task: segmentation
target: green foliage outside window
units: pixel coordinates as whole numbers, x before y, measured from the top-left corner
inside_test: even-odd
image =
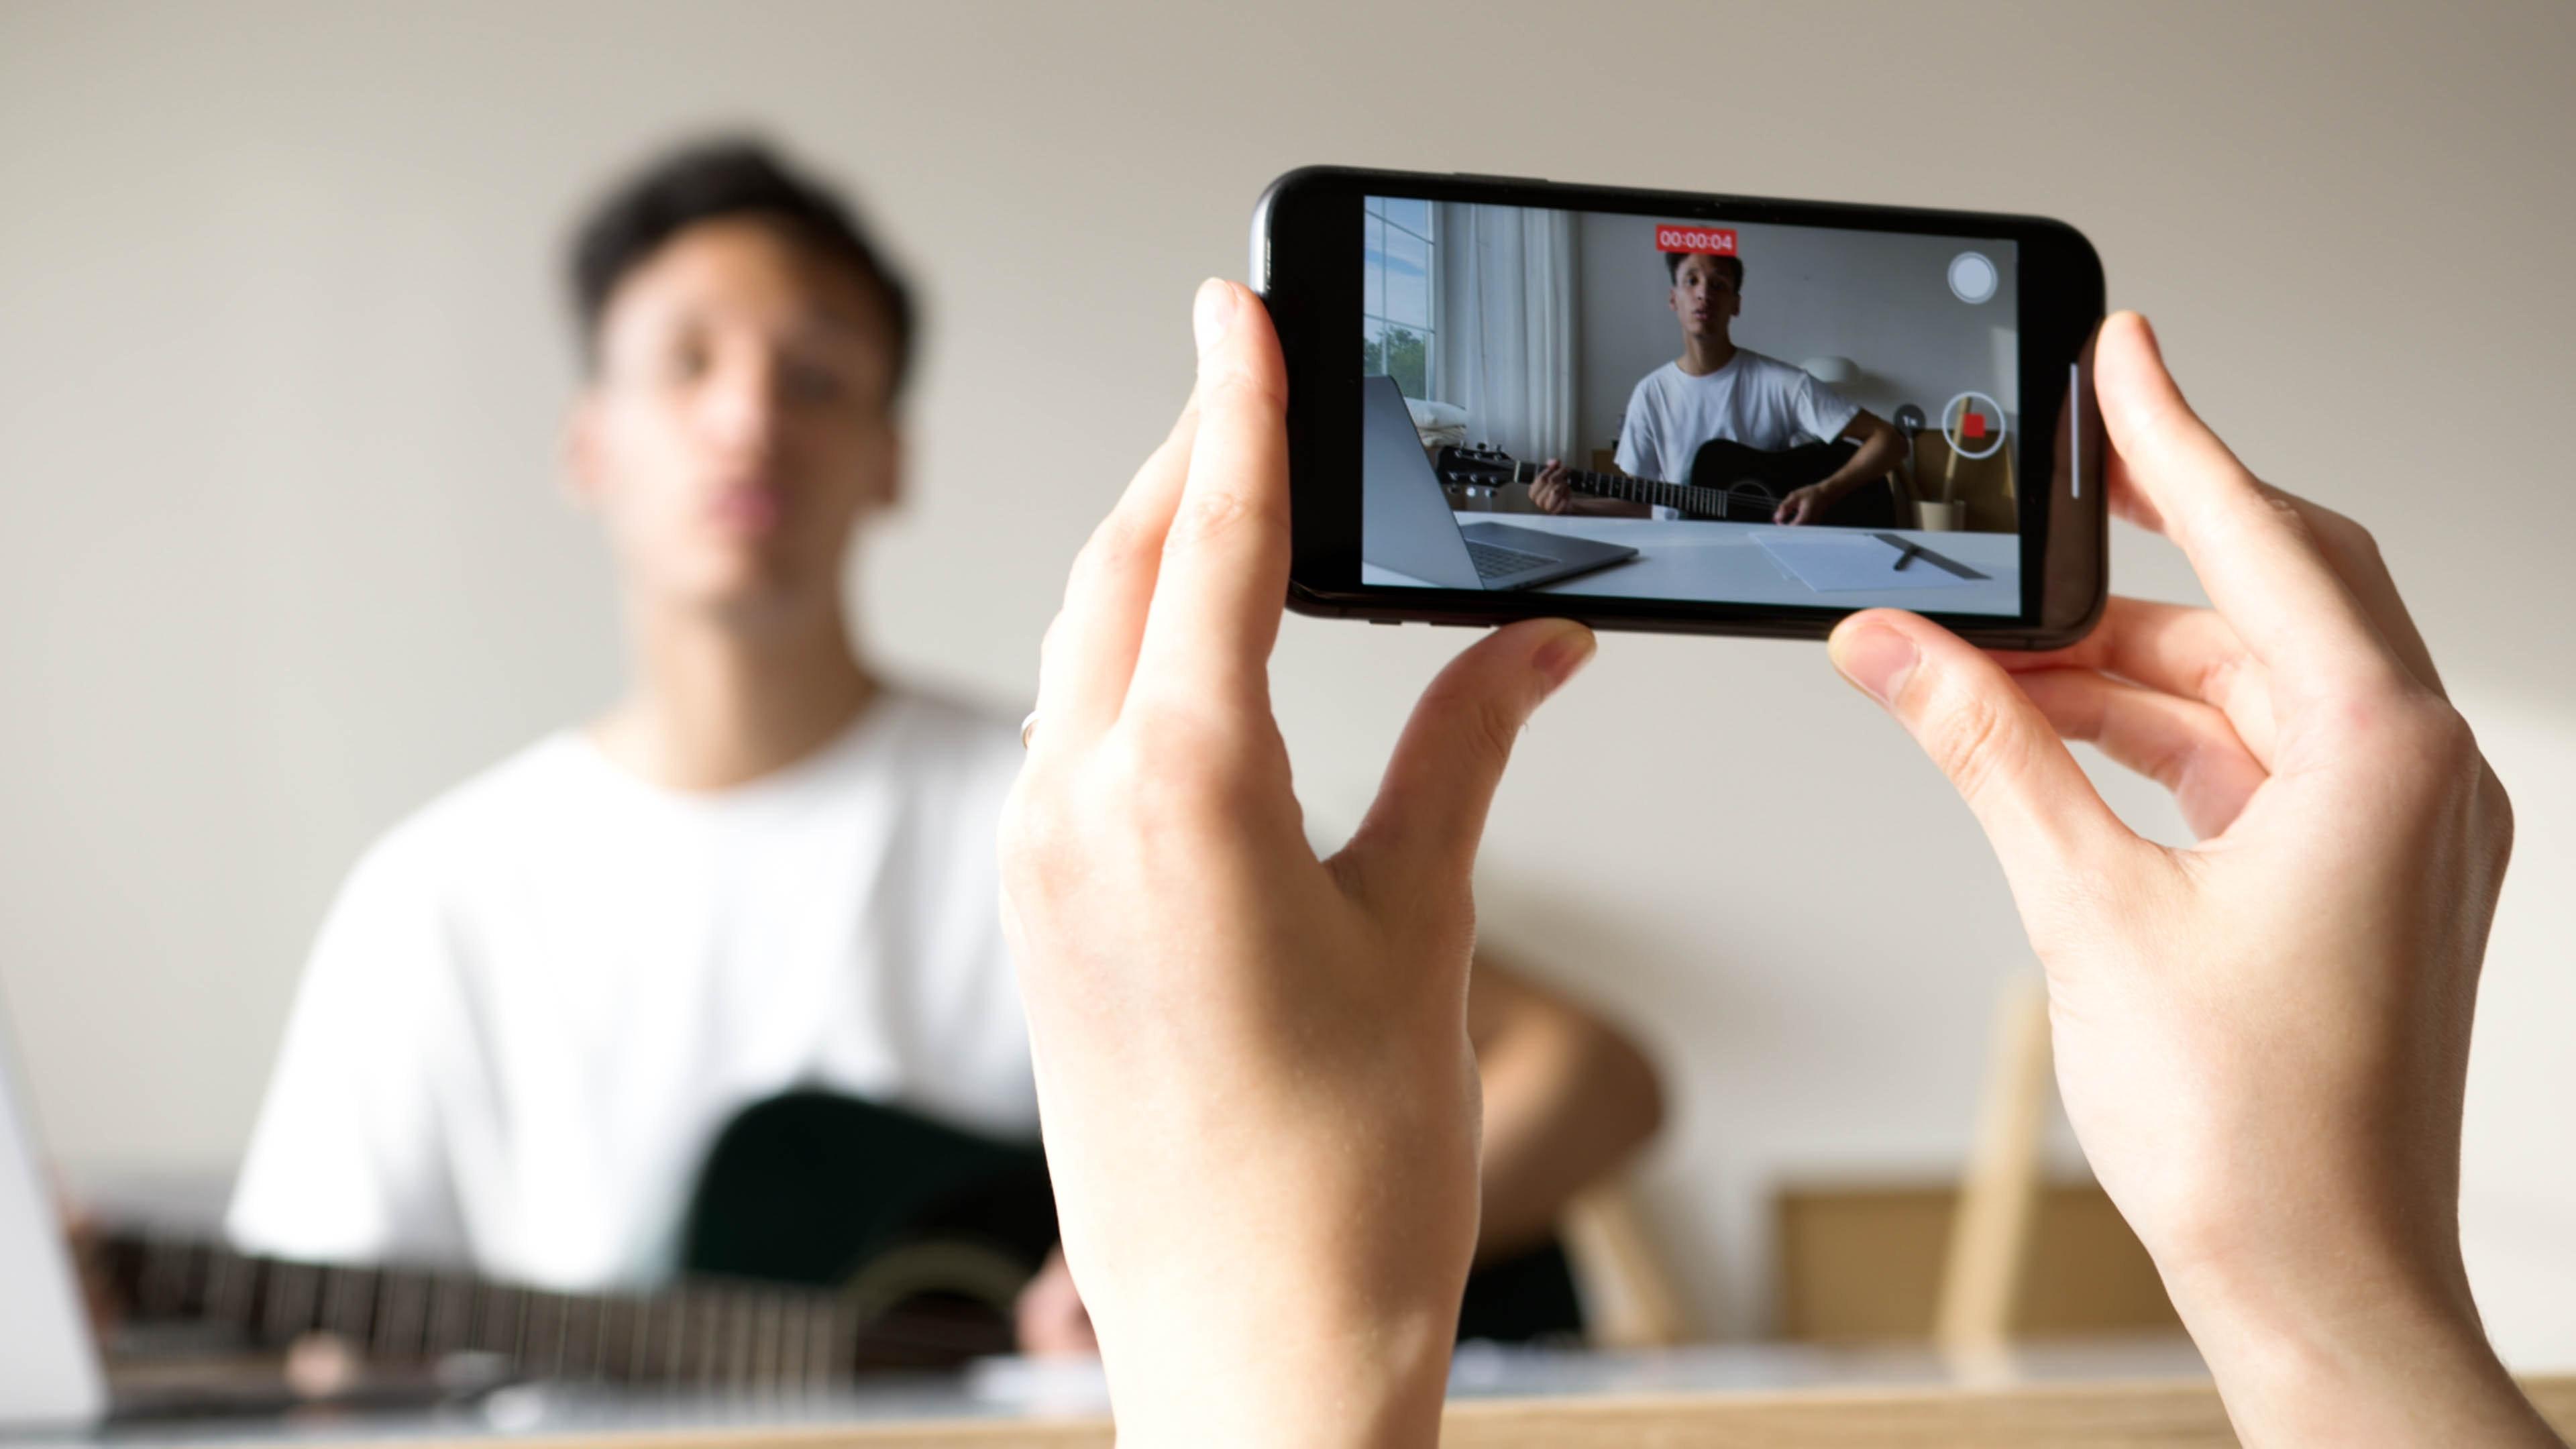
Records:
[[[1427,396],[1428,342],[1424,335],[1403,327],[1390,324],[1383,333],[1383,343],[1378,337],[1364,337],[1363,375],[1388,375],[1394,377],[1405,396],[1419,399]]]

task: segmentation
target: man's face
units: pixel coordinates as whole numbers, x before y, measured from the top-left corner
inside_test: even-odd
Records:
[[[1713,256],[1694,254],[1684,257],[1674,275],[1669,301],[1686,334],[1695,337],[1723,337],[1740,309],[1740,296],[1728,270]]]
[[[894,497],[899,449],[887,398],[893,357],[883,306],[864,282],[763,220],[726,218],[687,227],[618,282],[600,321],[597,373],[571,420],[570,456],[575,492],[602,517],[627,585],[649,603],[749,615],[797,605],[838,607],[841,564],[855,524]]]

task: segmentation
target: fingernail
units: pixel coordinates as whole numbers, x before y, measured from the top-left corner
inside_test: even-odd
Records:
[[[1913,641],[1897,631],[1883,627],[1870,626],[1835,633],[1829,642],[1829,657],[1846,679],[1884,705],[1891,704],[1920,659]]]
[[[1588,663],[1597,650],[1597,640],[1590,629],[1578,625],[1571,626],[1543,647],[1534,661],[1552,694]]]
[[[1194,302],[1194,332],[1198,349],[1203,353],[1224,339],[1233,324],[1237,303],[1234,289],[1220,280],[1212,278],[1202,283]]]

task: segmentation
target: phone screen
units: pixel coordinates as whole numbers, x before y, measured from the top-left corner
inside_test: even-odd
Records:
[[[2023,611],[2022,351],[2018,246],[2012,239],[1518,206],[1373,193],[1362,200],[1360,302],[1346,335],[1360,353],[1361,584],[1840,610],[1886,605],[1947,614],[2011,616]]]

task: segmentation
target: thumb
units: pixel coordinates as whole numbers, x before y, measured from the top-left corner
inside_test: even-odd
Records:
[[[1345,853],[1365,875],[1396,891],[1462,887],[1471,873],[1490,803],[1522,727],[1543,701],[1591,659],[1597,645],[1589,628],[1565,620],[1527,620],[1500,629],[1453,658],[1424,692],[1401,734],[1373,803]]]
[[[1829,651],[1837,670],[1893,713],[1956,788],[1984,828],[2026,917],[2044,888],[2068,870],[2082,871],[2137,840],[2100,797],[2043,714],[1995,662],[1950,632],[1908,612],[1870,609],[1845,619],[1830,636]]]

